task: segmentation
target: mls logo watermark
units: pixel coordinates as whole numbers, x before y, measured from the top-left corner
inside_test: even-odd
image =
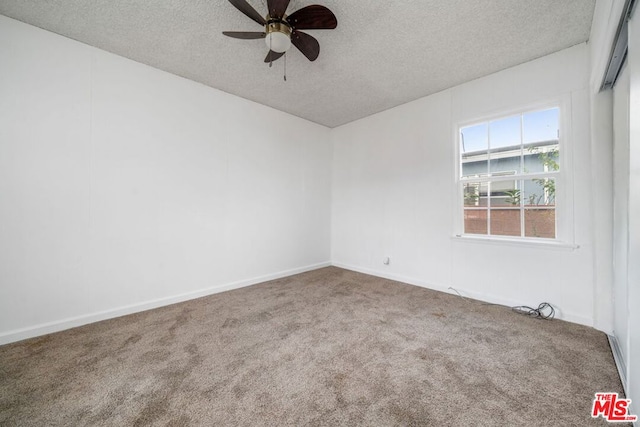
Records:
[[[610,393],[595,393],[595,398],[593,402],[592,412],[591,416],[594,418],[601,416],[609,422],[635,422],[638,418],[637,416],[628,414],[628,410],[631,403],[630,399],[618,399],[618,393]]]

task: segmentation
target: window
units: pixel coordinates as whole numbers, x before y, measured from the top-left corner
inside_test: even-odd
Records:
[[[464,235],[502,236],[541,239],[557,239],[556,204],[556,185],[560,180],[560,108],[554,107],[541,110],[529,111],[493,120],[476,123],[459,128],[459,192],[461,200]]]

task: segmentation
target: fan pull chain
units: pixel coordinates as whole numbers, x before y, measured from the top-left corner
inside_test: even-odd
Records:
[[[287,79],[286,74],[287,56],[285,51],[284,58],[284,80],[286,83]]]

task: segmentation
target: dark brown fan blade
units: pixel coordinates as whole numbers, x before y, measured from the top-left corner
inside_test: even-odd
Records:
[[[282,18],[289,4],[290,0],[267,0],[268,7],[269,11],[269,16],[272,18]]]
[[[269,63],[273,61],[275,61],[281,57],[286,53],[284,52],[280,53],[272,51],[269,51],[264,61],[265,63]]]
[[[223,34],[230,37],[241,39],[257,39],[264,38],[266,37],[266,33],[262,32],[244,32],[228,31],[224,31]]]
[[[264,25],[266,24],[266,20],[250,5],[244,0],[229,0],[229,2],[244,14],[259,24]]]
[[[292,27],[296,29],[335,29],[337,26],[337,19],[333,13],[326,7],[319,5],[311,5],[298,10],[287,17],[287,20]]]
[[[291,36],[291,40],[294,46],[295,46],[311,61],[315,61],[318,56],[320,51],[320,47],[318,41],[313,37],[305,33],[298,31],[294,31]]]

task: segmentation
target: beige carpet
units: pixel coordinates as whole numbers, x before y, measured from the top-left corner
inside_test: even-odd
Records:
[[[0,347],[0,425],[7,426],[243,425],[302,425],[529,426],[573,426],[608,425],[601,419],[593,420],[589,415],[595,391],[622,391],[605,334],[592,329],[560,321],[535,320],[504,308],[332,267],[282,279]]]

